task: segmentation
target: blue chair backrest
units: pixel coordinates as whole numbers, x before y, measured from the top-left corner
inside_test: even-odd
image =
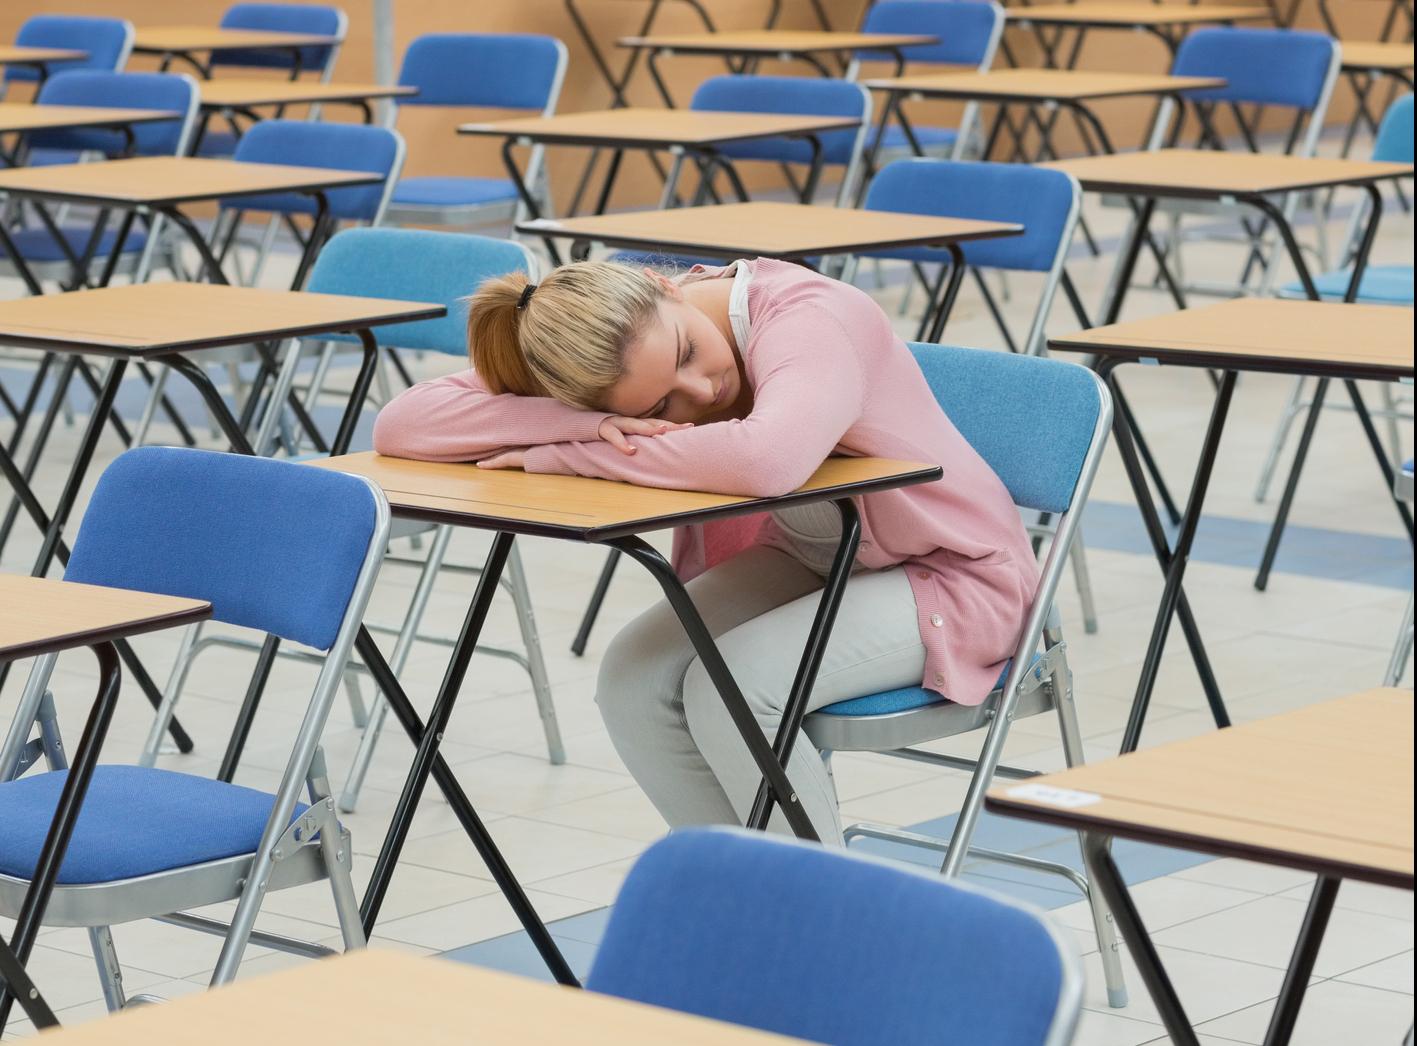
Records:
[[[1188,100],[1219,101],[1280,106],[1309,112],[1321,103],[1329,80],[1337,43],[1331,37],[1318,32],[1277,29],[1214,27],[1195,30],[1183,39],[1171,69],[1178,76],[1209,76],[1225,78],[1226,87],[1185,93]]]
[[[1089,447],[1093,441],[1103,403],[1099,382],[1091,371],[1076,364],[1041,357],[911,342],[909,347],[943,411],[958,430],[1002,480],[1017,506],[1060,514],[1070,508]]]
[[[243,3],[233,5],[225,11],[219,24],[224,28],[300,33],[340,38],[344,36],[347,19],[341,8],[320,5],[277,3]],[[219,50],[211,55],[211,65],[292,69],[295,51],[288,49]],[[305,72],[323,72],[335,52],[331,45],[312,45],[298,48],[300,71]]]
[[[279,460],[181,448],[144,447],[121,454],[104,472],[86,512],[65,575],[66,580],[209,600],[215,620],[268,632],[324,651],[333,645],[375,530],[378,512],[373,491],[357,478]]]
[[[565,61],[565,46],[553,37],[529,34],[449,34],[428,34],[415,39],[405,52],[398,84],[419,88],[416,96],[400,100],[401,105],[462,106],[543,111],[558,92]]]
[[[279,164],[376,173],[385,180],[365,186],[331,189],[326,192],[331,217],[346,220],[373,221],[385,195],[385,182],[401,168],[404,148],[401,137],[391,129],[373,125],[281,120],[263,120],[250,127],[238,141],[232,158],[241,162]],[[280,193],[224,201],[226,206],[244,210],[313,214],[317,205],[312,196],[300,193]]]
[[[85,58],[48,65],[48,71],[83,69],[115,71],[123,67],[130,51],[134,30],[128,21],[116,18],[61,15],[36,15],[26,20],[17,32],[15,43],[21,46],[70,49],[86,52]],[[10,65],[4,68],[4,80],[9,81],[33,82],[39,79],[36,69],[29,66]]]
[[[696,110],[848,117],[864,121],[869,113],[869,97],[861,86],[847,81],[821,78],[742,75],[722,75],[705,80],[694,93],[690,108]],[[731,158],[810,164],[812,155],[809,143],[801,139],[772,138],[758,141],[731,143],[721,146],[719,152]],[[820,134],[823,163],[837,165],[850,163],[858,132],[855,128]]]
[[[174,111],[183,115],[180,119],[132,125],[133,156],[176,155],[195,116],[198,103],[198,87],[192,78],[184,74],[65,70],[54,74],[41,85],[35,102],[42,105],[101,106],[124,108]],[[27,136],[32,147],[79,151],[98,151],[110,157],[122,154],[127,147],[127,139],[121,131],[108,129],[77,129],[36,133]]]
[[[341,231],[326,244],[316,261],[305,289],[311,292],[374,298],[443,303],[449,312],[441,318],[374,328],[372,332],[382,346],[428,350],[459,357],[466,357],[467,298],[487,279],[516,271],[529,272],[527,252],[519,243],[469,234],[400,228],[355,228]]]
[[[957,161],[930,158],[896,160],[883,168],[871,182],[864,203],[864,209],[982,220],[1014,222],[1025,227],[1020,235],[961,244],[967,264],[989,268],[1046,272],[1053,267],[1063,236],[1070,231],[1070,217],[1077,204],[1078,188],[1071,176],[1059,171],[1019,164]],[[884,256],[936,262],[948,256],[945,251],[934,248],[881,251]]]
[[[907,1046],[948,1043],[972,1046],[1042,1046],[1056,1025],[1063,1043],[1078,1007],[1079,976],[1043,917],[1016,903],[978,889],[860,856],[736,829],[692,829],[675,832],[649,849],[634,865],[618,897],[585,987],[590,990],[836,1046]]]
[[[995,3],[970,0],[882,0],[870,7],[862,24],[862,32],[932,35],[938,38],[938,44],[904,48],[901,53],[910,63],[933,63],[977,67],[992,55],[1004,16],[1002,8]],[[861,51],[855,56],[862,61],[894,61],[894,56],[886,52]]]
[[[1373,151],[1372,159],[1379,162],[1414,163],[1414,95],[1409,93],[1394,102],[1383,117]]]

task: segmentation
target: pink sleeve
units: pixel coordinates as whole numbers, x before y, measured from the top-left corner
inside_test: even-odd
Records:
[[[598,427],[607,414],[576,409],[549,398],[492,394],[471,369],[446,377],[417,384],[398,395],[378,413],[372,439],[377,453],[391,456],[441,462],[475,461],[504,449],[567,441],[596,441]]]
[[[652,437],[629,437],[637,452],[629,456],[604,443],[556,442],[528,450],[524,466],[527,472],[584,475],[664,488],[697,490],[751,497],[779,496],[800,487],[830,454],[862,412],[864,382],[858,352],[837,316],[816,304],[797,305],[756,339],[757,380],[753,409],[747,418],[675,431]]]

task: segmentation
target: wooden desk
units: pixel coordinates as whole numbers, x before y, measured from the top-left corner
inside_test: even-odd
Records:
[[[133,53],[157,55],[163,59],[161,69],[165,71],[173,60],[179,58],[188,63],[205,79],[211,76],[210,62],[201,62],[196,55],[235,50],[270,50],[291,52],[295,74],[300,72],[301,49],[313,47],[335,47],[342,43],[341,38],[320,34],[296,33],[199,25],[142,26],[137,29],[133,47]]]
[[[1266,1041],[1277,1045],[1289,1039],[1341,879],[1355,879],[1410,890],[1414,888],[1413,827],[1413,699],[1410,691],[1386,689],[1369,691],[1158,748],[991,790],[985,804],[992,812],[1083,829],[1099,882],[1174,1043],[1195,1044],[1197,1039],[1106,846],[1112,836],[1306,870],[1319,876]]]
[[[211,605],[205,601],[95,586],[50,579],[0,574],[0,664],[86,646],[93,648],[101,670],[98,690],[60,797],[53,822],[36,863],[38,871],[26,893],[11,943],[0,937],[0,986],[7,985],[37,1028],[53,1027],[59,1022],[23,967],[31,952],[116,705],[121,679],[117,641],[131,636],[200,621],[211,615]],[[0,987],[0,1001],[7,994]]]
[[[516,146],[557,145],[605,148],[613,151],[595,211],[602,214],[608,203],[624,150],[667,151],[673,154],[673,166],[666,179],[661,206],[670,204],[685,156],[691,157],[706,175],[721,167],[729,176],[740,199],[747,201],[747,193],[732,165],[719,150],[730,143],[782,137],[806,139],[814,156],[803,193],[813,190],[820,167],[821,134],[860,127],[860,121],[849,117],[622,108],[602,111],[467,124],[458,128],[461,134],[502,138],[502,160],[532,220],[541,217],[539,204],[527,186],[511,150]],[[559,265],[560,254],[548,237],[545,242],[553,260]]]
[[[1205,435],[1187,507],[1172,545],[1158,517],[1135,446],[1132,429],[1121,410],[1113,421],[1116,442],[1166,581],[1122,744],[1124,754],[1137,748],[1172,617],[1178,615],[1218,727],[1230,720],[1183,589],[1183,579],[1239,371],[1251,370],[1319,377],[1315,399],[1321,404],[1329,379],[1345,380],[1383,472],[1385,489],[1393,490],[1391,466],[1353,383],[1359,379],[1394,381],[1413,378],[1413,310],[1395,307],[1332,302],[1238,299],[1195,309],[1100,328],[1049,340],[1050,350],[1086,353],[1099,357],[1097,370],[1115,386],[1115,368],[1126,362],[1222,369],[1223,375]],[[1280,528],[1292,500],[1297,474],[1293,473],[1281,504]],[[1271,534],[1265,562],[1271,564],[1281,531],[1278,526]],[[1301,438],[1301,455],[1313,434],[1312,417]]]
[[[0,65],[17,65],[33,67],[36,71],[39,81],[43,82],[48,76],[48,64],[81,60],[87,57],[87,52],[80,50],[0,44]]]
[[[181,119],[181,113],[147,109],[117,108],[0,102],[0,133],[22,133],[47,130],[59,130],[81,128],[124,128],[136,124]]]
[[[210,120],[217,115],[223,117],[236,129],[235,118],[240,115],[253,122],[261,119],[258,109],[275,107],[277,117],[287,105],[345,104],[358,107],[366,125],[374,122],[373,100],[415,97],[419,90],[411,86],[353,83],[329,83],[307,80],[281,80],[224,77],[200,81],[201,124],[190,151],[196,155]]]
[[[1055,3],[1005,8],[1008,24],[1031,28],[1043,49],[1046,67],[1075,69],[1087,32],[1094,30],[1128,30],[1148,33],[1163,42],[1174,57],[1184,31],[1199,25],[1224,24],[1271,19],[1272,11],[1262,6],[1200,3],[1184,4],[1129,2],[1090,2],[1086,0],[1076,3]],[[1074,32],[1074,41],[1064,62],[1058,61],[1058,50],[1066,30]],[[1042,31],[1046,28],[1056,30],[1051,37]],[[1011,65],[1019,64],[1006,53]]]
[[[1377,72],[1391,74],[1401,74],[1414,69],[1414,43],[1346,41],[1341,44],[1341,67],[1345,71]],[[1411,76],[1402,76],[1403,81],[1411,88]]]
[[[52,1035],[57,1046],[151,1046],[155,1043],[202,1043],[206,1046],[248,1046],[251,1042],[288,1043],[336,1038],[346,1046],[381,1046],[409,1038],[423,1046],[521,1046],[572,1042],[594,1046],[782,1046],[799,1040],[604,995],[573,990],[451,961],[370,949],[339,956],[155,1006],[139,1007]]]
[[[370,453],[311,461],[311,466],[364,476],[384,488],[395,516],[495,532],[495,538],[427,723],[420,717],[366,629],[355,639],[358,651],[418,751],[363,902],[366,932],[372,930],[428,776],[435,779],[554,976],[564,983],[576,983],[572,973],[438,750],[516,533],[603,544],[636,560],[655,576],[764,777],[747,823],[764,828],[776,801],[794,831],[805,839],[816,837],[783,770],[815,680],[817,653],[825,646],[857,552],[861,525],[853,498],[874,492],[938,480],[943,473],[938,466],[860,458],[829,458],[802,488],[779,498],[752,498],[648,488],[590,478],[531,475],[520,471],[483,470],[472,464],[440,464],[389,458]],[[841,538],[782,718],[783,726],[776,744],[770,746],[687,591],[667,560],[641,537],[643,533],[772,510],[783,505],[830,501],[843,521]]]

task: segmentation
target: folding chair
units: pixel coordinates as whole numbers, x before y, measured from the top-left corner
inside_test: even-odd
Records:
[[[735,828],[677,830],[639,857],[621,889],[586,984],[588,990],[837,1046],[916,1046],[956,1043],[972,1046],[1063,1046],[1073,1040],[1084,985],[1076,952],[1041,912],[1003,896],[882,861]]]
[[[536,276],[535,258],[519,243],[476,236],[420,230],[381,228],[345,230],[332,239],[315,264],[309,287],[312,292],[364,297],[443,302],[449,307],[444,318],[390,326],[373,332],[391,356],[395,347],[465,358],[466,296],[486,279],[517,270]],[[524,651],[479,645],[476,652],[514,661],[528,673],[546,737],[550,762],[561,765],[565,757],[525,573],[517,547],[513,544],[502,583],[512,598]],[[391,539],[433,534],[425,559],[390,556],[390,561],[419,568],[419,576],[401,628],[370,627],[371,631],[397,635],[389,662],[396,675],[401,671],[417,641],[450,647],[452,640],[418,632],[439,571],[477,574],[479,569],[444,562],[452,528],[401,520],[393,525]],[[191,663],[200,652],[214,645],[257,650],[261,644],[243,638],[203,635],[195,626],[185,636],[159,713],[155,717],[142,756],[143,765],[154,765]],[[381,700],[363,725],[361,743],[339,803],[342,810],[353,812],[389,708]],[[303,343],[295,342],[286,356],[270,401],[283,405],[294,383]],[[312,385],[322,381],[334,351],[351,343],[344,339],[330,339],[320,359]],[[259,454],[270,451],[277,423],[268,412],[255,444]],[[312,655],[282,650],[280,655],[309,660]]]
[[[1408,94],[1394,103],[1382,119],[1372,155],[1373,161],[1414,163],[1414,95]],[[1413,265],[1369,265],[1364,271],[1356,300],[1365,303],[1413,307]],[[1311,402],[1306,396],[1307,382],[1298,378],[1279,422],[1255,492],[1255,501],[1264,501],[1294,420],[1309,409]],[[1389,425],[1388,435],[1394,459],[1401,459],[1401,444],[1396,422],[1400,418],[1412,419],[1411,411],[1402,412],[1395,403],[1389,383],[1382,383],[1380,393],[1384,397],[1383,409],[1373,412],[1387,417]],[[1322,274],[1314,280],[1320,293],[1326,300],[1343,301],[1353,272],[1350,265],[1346,268]],[[1344,260],[1347,264],[1357,249],[1361,224],[1366,218],[1366,203],[1353,215],[1344,249]],[[1279,295],[1286,298],[1308,299],[1302,284],[1295,281],[1282,286]],[[1352,409],[1345,405],[1326,403],[1325,408],[1341,410]]]
[[[1000,764],[1008,732],[1015,719],[1055,711],[1067,764],[1081,764],[1083,751],[1062,630],[1053,602],[1108,434],[1112,413],[1111,399],[1102,382],[1087,368],[1037,357],[918,344],[910,346],[944,412],[1000,477],[1020,508],[1058,514],[1057,532],[1047,552],[1036,594],[1012,657],[994,692],[980,705],[960,705],[919,686],[868,695],[828,706],[806,716],[802,729],[827,760],[836,751],[876,752],[973,773],[952,837],[948,841],[881,825],[859,824],[846,828],[845,837],[892,840],[945,853],[941,873],[954,878],[971,854],[1065,877],[1082,891],[1091,903],[1111,1004],[1125,1005],[1125,991],[1112,920],[1098,891],[1089,889],[1087,880],[1067,866],[972,845],[985,793],[995,777],[1031,777],[1036,772]],[[936,754],[916,746],[986,728],[977,760]]]
[[[366,943],[351,878],[351,835],[337,820],[319,741],[375,579],[389,530],[389,510],[382,491],[362,479],[260,458],[186,449],[140,448],[119,456],[101,478],[82,523],[65,576],[70,580],[209,600],[216,620],[277,634],[324,652],[320,673],[274,794],[178,772],[123,765],[98,765],[46,912],[33,923],[89,928],[109,1009],[126,1004],[109,925],[150,918],[225,937],[211,984],[233,980],[248,941],[313,957],[331,953],[327,948],[256,931],[253,925],[267,892],[328,878],[346,949]],[[0,754],[0,914],[15,916],[66,774],[48,686],[57,657],[52,655],[36,659]],[[238,902],[229,925],[187,910],[231,900]],[[21,776],[42,754],[49,770]],[[28,740],[37,721],[41,737]]]
[[[135,31],[131,23],[125,19],[70,15],[34,15],[22,23],[16,35],[15,44],[21,46],[77,50],[85,52],[85,57],[54,64],[42,72],[30,65],[6,65],[0,80],[0,99],[4,96],[6,86],[14,82],[36,83],[59,71],[83,70],[116,71],[123,68],[131,52]]]
[[[918,34],[938,37],[938,44],[903,48],[902,55],[907,64],[948,67],[930,71],[988,71],[1003,33],[1005,18],[1003,8],[995,2],[923,0],[882,0],[869,7],[861,25],[861,32]],[[917,143],[921,151],[962,159],[968,154],[978,121],[979,104],[971,102],[965,106],[958,127],[915,125],[899,110],[883,113],[867,142],[866,151],[872,161],[893,153],[914,153]],[[880,52],[862,51],[855,54],[846,78],[856,80],[862,63],[891,61],[893,56]]]
[[[418,87],[418,95],[397,100],[397,106],[472,107],[519,111],[530,115],[549,116],[555,114],[567,63],[566,46],[554,37],[522,34],[433,34],[417,38],[407,47],[399,77],[400,85]],[[387,219],[390,224],[471,226],[520,217],[522,208],[514,183],[508,178],[461,176],[420,176],[401,179],[395,188]],[[527,165],[527,184],[545,201],[543,209],[550,214],[543,146],[533,148]]]
[[[1413,648],[1414,640],[1414,603],[1413,594],[1409,592],[1409,598],[1385,675],[1384,686],[1397,686],[1404,673]],[[1398,472],[1395,481],[1395,496],[1412,505],[1414,500],[1414,462],[1409,458]]]

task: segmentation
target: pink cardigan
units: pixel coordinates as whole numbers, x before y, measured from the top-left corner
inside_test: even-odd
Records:
[[[751,340],[742,353],[755,404],[749,417],[648,437],[632,437],[638,452],[630,457],[597,438],[603,413],[582,411],[548,399],[491,394],[472,371],[418,384],[383,408],[374,429],[374,447],[381,454],[434,461],[472,461],[509,447],[527,447],[525,471],[589,476],[653,486],[755,496],[779,496],[801,486],[828,455],[874,456],[942,465],[944,476],[937,482],[867,495],[858,500],[864,530],[857,560],[869,570],[905,565],[915,597],[921,636],[927,655],[923,685],[962,704],[979,704],[991,692],[1015,644],[1038,581],[1037,566],[1017,510],[1000,480],[941,412],[918,367],[876,303],[864,292],[794,265],[761,258],[753,264],[749,296]],[[685,580],[755,544],[773,541],[776,525],[767,514],[683,529],[675,533],[674,566]]]

